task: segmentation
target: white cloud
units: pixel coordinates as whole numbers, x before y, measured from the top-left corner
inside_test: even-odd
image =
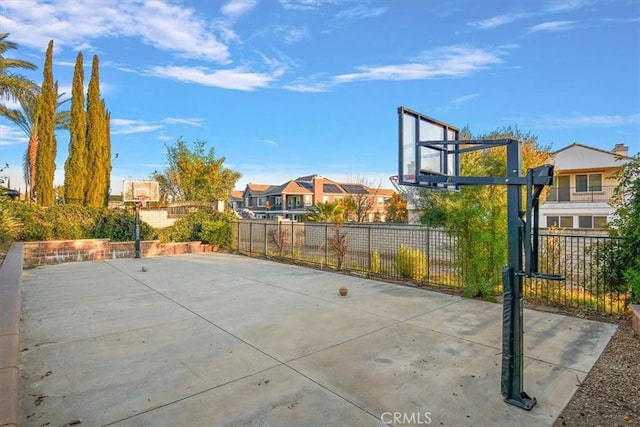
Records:
[[[316,9],[321,6],[323,2],[320,0],[279,0],[280,5],[285,9],[292,10],[303,10]]]
[[[245,14],[252,10],[257,4],[257,0],[231,0],[222,6],[221,11],[225,15],[234,18]]]
[[[339,84],[361,80],[414,80],[431,79],[447,77],[463,77],[494,64],[502,63],[500,56],[504,54],[503,50],[490,51],[466,46],[449,46],[425,52],[421,54],[418,62],[381,66],[364,66],[358,67],[359,72],[339,75],[334,78]]]
[[[535,32],[546,31],[550,32],[565,31],[573,28],[574,21],[550,21],[530,27],[528,32]]]
[[[151,124],[147,122],[141,120],[137,120],[119,119],[115,118],[111,120],[111,134],[115,135],[119,135],[140,133],[151,132],[162,128],[162,126],[157,124]]]
[[[147,70],[148,74],[158,77],[164,78],[208,86],[246,91],[252,91],[256,89],[266,87],[277,78],[282,75],[283,70],[277,70],[270,73],[260,73],[250,72],[243,68],[213,70],[203,67],[167,66],[156,66]]]
[[[12,38],[21,44],[42,50],[46,49],[49,39],[55,39],[55,47],[87,48],[91,40],[106,37],[140,37],[144,43],[159,49],[174,52],[180,57],[210,60],[222,63],[229,62],[230,56],[227,46],[219,40],[216,34],[217,27],[212,27],[192,9],[164,2],[132,0],[124,2],[86,2],[59,0],[47,2],[41,0],[3,1],[3,13],[0,17],[4,31],[12,34]]]
[[[590,1],[580,0],[566,0],[560,1],[552,0],[541,8],[519,13],[507,13],[476,21],[469,22],[468,25],[475,28],[482,29],[491,29],[512,23],[524,19],[558,13],[583,7],[589,5]]]
[[[28,138],[25,133],[17,128],[5,125],[0,123],[0,146],[6,146],[20,144],[24,144],[28,143]]]
[[[157,121],[136,120],[115,118],[111,119],[111,133],[114,135],[124,135],[131,134],[152,132],[164,129],[169,125],[186,125],[196,127],[202,127],[202,119],[196,118],[182,118],[168,117]],[[164,133],[161,132],[159,139],[164,140]]]
[[[505,14],[496,16],[486,19],[478,21],[474,21],[469,23],[470,26],[481,29],[489,29],[505,25],[518,20],[526,16],[522,14]]]
[[[174,118],[171,117],[162,119],[163,124],[164,123],[171,124],[183,124],[195,127],[202,127],[202,124],[203,120],[199,118]]]
[[[593,127],[635,126],[640,125],[640,114],[624,115],[587,115],[579,113],[574,113],[573,115],[567,116],[554,116],[542,114],[540,115],[521,115],[513,120],[525,125],[542,129],[576,128]]]
[[[305,28],[288,28],[283,34],[283,39],[286,44],[291,44],[299,41],[305,39],[308,35],[308,30]]]
[[[445,112],[459,109],[461,107],[476,98],[480,96],[480,94],[476,93],[474,94],[466,95],[458,97],[453,99],[445,106],[437,108],[437,112]]]
[[[561,1],[553,0],[548,3],[546,10],[550,12],[562,12],[571,10],[575,9],[589,5],[592,1],[578,0],[565,0]]]
[[[275,141],[267,139],[263,139],[262,142],[268,145],[270,145],[274,147],[278,147],[279,145]]]
[[[376,17],[384,14],[388,9],[385,7],[369,7],[365,4],[357,4],[357,5],[344,10],[340,12],[336,15],[336,18],[341,19],[363,19],[372,17]]]
[[[283,88],[289,90],[296,92],[307,93],[320,93],[328,91],[332,85],[326,82],[309,83],[301,82],[296,82],[283,85]]]

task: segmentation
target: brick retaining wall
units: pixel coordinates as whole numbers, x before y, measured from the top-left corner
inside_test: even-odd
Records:
[[[112,242],[108,239],[87,239],[85,240],[59,240],[32,242],[24,242],[24,266],[28,268],[40,265],[56,264],[68,262],[123,258],[133,258],[135,254],[135,242]],[[210,245],[199,242],[162,243],[158,241],[141,241],[142,256],[146,257],[211,252],[218,249]]]

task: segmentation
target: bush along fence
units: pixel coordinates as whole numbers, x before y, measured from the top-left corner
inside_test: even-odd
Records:
[[[480,250],[472,257],[459,241],[463,240],[443,230],[414,225],[368,224],[335,224],[290,222],[276,223],[257,221],[241,221],[236,224],[235,248],[241,253],[364,275],[385,280],[406,282],[418,286],[426,285],[447,288],[468,296],[481,296],[488,299],[496,299],[502,292],[500,267],[506,263],[506,253],[502,256],[505,260],[488,259],[496,256]],[[623,278],[619,277],[615,263],[615,247],[621,241],[610,237],[566,234],[558,231],[539,234],[539,272],[561,274],[566,280],[558,281],[525,278],[523,293],[528,300],[550,305],[583,308],[605,313],[622,313],[628,309],[631,295]]]

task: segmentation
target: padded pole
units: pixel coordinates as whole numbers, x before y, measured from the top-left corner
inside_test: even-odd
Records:
[[[521,177],[521,147],[519,141],[511,141],[507,146],[507,211],[508,264],[503,270],[503,288],[504,292],[503,313],[503,337],[502,376],[501,380],[502,392],[506,402],[529,411],[536,404],[536,400],[529,397],[523,390],[524,379],[523,370],[523,333],[522,268],[524,225],[521,219],[522,199],[522,185],[518,179],[510,179]]]
[[[135,202],[134,205],[135,214],[134,229],[134,237],[135,253],[134,258],[141,258],[140,237],[140,207],[138,202]]]

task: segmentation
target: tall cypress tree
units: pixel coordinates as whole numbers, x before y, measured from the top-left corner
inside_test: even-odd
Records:
[[[111,163],[111,152],[110,129],[110,112],[106,110],[106,106],[104,100],[102,102],[102,108],[104,112],[104,128],[105,142],[103,147],[104,168],[104,183],[105,181],[104,190],[104,206],[108,206],[108,203],[111,190],[110,181],[110,177],[112,168]]]
[[[71,109],[70,137],[68,158],[65,163],[65,178],[64,183],[65,199],[66,203],[75,204],[83,204],[85,197],[85,190],[87,179],[87,141],[86,143],[87,132],[84,91],[83,83],[84,81],[83,58],[82,51],[77,56],[74,72],[72,88]]]
[[[56,146],[55,129],[55,120],[57,104],[57,96],[58,84],[53,82],[52,62],[53,40],[51,40],[47,48],[43,75],[43,80],[40,97],[40,106],[37,123],[39,143],[37,148],[35,182],[34,190],[37,203],[43,206],[48,206],[53,205],[55,197],[53,184],[55,169]]]
[[[88,88],[87,103],[87,173],[88,171],[85,189],[85,205],[93,207],[99,207],[104,206],[105,196],[104,198],[105,178],[104,168],[109,160],[104,158],[105,153],[104,146],[107,142],[105,136],[105,124],[104,105],[100,98],[99,81],[99,63],[98,56],[94,54],[91,75]]]

